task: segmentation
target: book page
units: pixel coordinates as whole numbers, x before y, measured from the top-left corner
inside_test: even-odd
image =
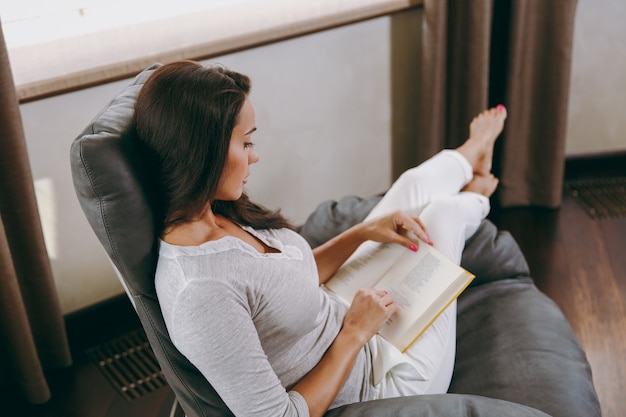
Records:
[[[381,244],[373,242],[367,242],[360,246],[339,270],[324,286],[344,300],[347,304],[351,303],[357,291],[363,288],[373,288],[383,291],[388,291],[401,309],[386,322],[379,333],[401,351],[405,351],[441,313],[471,282],[473,276],[426,243],[419,241],[419,250],[415,253],[398,244]]]
[[[373,288],[388,291],[400,307],[400,311],[390,318],[379,334],[403,350],[412,342],[471,281],[473,277],[427,244],[421,244],[418,252],[419,256],[417,261],[403,256]]]
[[[373,288],[379,279],[387,273],[394,265],[402,254],[406,252],[415,256],[415,254],[400,245],[394,244],[382,244],[370,241],[363,243],[335,274],[332,278],[327,281],[324,285],[350,305],[357,291],[363,288]]]

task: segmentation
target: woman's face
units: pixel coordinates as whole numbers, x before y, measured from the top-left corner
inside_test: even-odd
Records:
[[[242,196],[244,186],[250,173],[249,166],[260,159],[254,148],[251,137],[256,128],[255,111],[248,97],[246,99],[238,116],[237,121],[232,133],[226,162],[222,176],[220,180],[215,198],[216,200],[233,201],[238,199]]]

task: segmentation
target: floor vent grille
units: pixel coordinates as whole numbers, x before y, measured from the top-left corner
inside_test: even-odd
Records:
[[[86,353],[90,360],[95,363],[108,380],[121,395],[128,400],[133,400],[147,394],[155,391],[167,385],[164,376],[149,344],[143,330],[136,330],[88,350]]]
[[[622,217],[626,217],[626,178],[620,178],[600,179],[571,181],[565,184],[566,189],[569,193],[592,219],[598,219]]]

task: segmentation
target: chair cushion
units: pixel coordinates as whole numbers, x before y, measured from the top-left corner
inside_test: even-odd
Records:
[[[519,277],[514,279],[502,279],[468,289],[458,301],[457,352],[450,392],[462,394],[474,394],[511,401],[541,410],[554,417],[588,417],[601,415],[599,403],[592,380],[591,370],[585,355],[564,315],[555,303],[537,289],[530,278]]]
[[[530,273],[528,265],[524,256],[516,241],[509,232],[500,230],[489,220],[484,220],[471,238],[467,240],[462,256],[461,265],[477,276],[470,286],[477,286],[485,283],[509,278],[522,277],[528,277]]]
[[[157,262],[155,217],[152,210],[154,198],[154,173],[143,156],[141,145],[128,134],[127,129],[131,123],[135,99],[142,86],[159,64],[155,64],[143,72],[102,110],[72,144],[70,151],[70,158],[75,190],[82,208],[93,229],[115,267],[132,301],[156,357],[168,382],[188,417],[205,416],[233,416],[213,388],[202,375],[174,346],[169,337],[159,306],[154,285],[154,274]]]
[[[355,196],[347,196],[338,201],[328,200],[323,202],[318,205],[314,212],[309,215],[305,222],[300,228],[299,232],[313,248],[318,246],[363,220],[367,215],[380,200],[382,196],[375,196],[368,198],[363,198]]]
[[[135,99],[142,85],[159,65],[154,65],[145,70],[101,111],[72,144],[70,152],[73,181],[79,202],[97,236],[116,268],[122,276],[131,293],[154,294],[154,285],[151,278],[154,274],[157,259],[155,249],[156,236],[155,221],[151,207],[154,193],[150,186],[155,183],[149,180],[150,173],[138,141],[134,141],[126,132],[132,118]]]
[[[538,410],[526,406],[492,398],[468,395],[441,394],[435,395],[411,396],[371,401],[348,405],[328,412],[325,417],[505,417],[549,417],[548,415]]]

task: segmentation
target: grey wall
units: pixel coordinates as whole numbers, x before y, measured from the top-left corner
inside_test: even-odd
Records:
[[[254,83],[251,98],[256,110],[258,130],[253,137],[262,160],[253,166],[247,189],[254,199],[272,208],[279,208],[296,223],[301,222],[323,200],[336,199],[348,194],[371,195],[387,188],[391,179],[391,116],[390,96],[391,74],[390,46],[392,18],[384,17],[217,58],[210,61],[220,63],[249,75]],[[121,293],[122,289],[104,253],[88,225],[76,200],[71,180],[68,158],[70,143],[91,119],[128,81],[122,81],[25,104],[21,108],[47,244],[64,313],[71,312]],[[420,16],[411,11],[414,22]]]

